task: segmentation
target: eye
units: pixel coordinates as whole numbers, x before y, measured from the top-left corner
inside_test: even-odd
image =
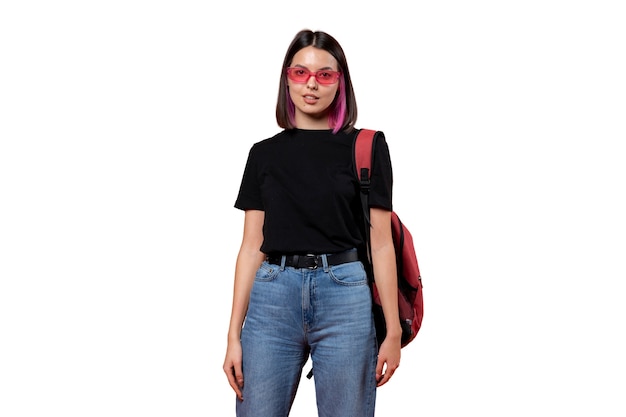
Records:
[[[305,70],[297,68],[293,71],[295,76],[302,76],[306,75],[306,74]]]
[[[322,72],[318,72],[318,76],[323,79],[326,80],[332,79],[334,73],[326,71],[320,71]]]

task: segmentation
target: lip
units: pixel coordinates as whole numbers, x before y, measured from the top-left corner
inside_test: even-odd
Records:
[[[319,99],[319,97],[312,95],[304,95],[303,98],[304,102],[308,104],[315,104]]]

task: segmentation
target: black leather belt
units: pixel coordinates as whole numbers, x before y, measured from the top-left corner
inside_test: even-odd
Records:
[[[306,254],[308,255],[286,255],[285,266],[313,269],[323,266],[323,255]],[[356,250],[352,250],[333,254],[326,255],[328,265],[333,266],[345,263],[357,261],[359,260],[358,254]],[[281,265],[282,255],[278,254],[271,254],[266,257],[268,263],[277,265]]]

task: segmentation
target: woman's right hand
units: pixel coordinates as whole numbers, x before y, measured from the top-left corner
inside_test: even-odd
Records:
[[[242,353],[241,344],[238,340],[237,342],[229,342],[223,367],[223,369],[226,375],[230,385],[240,400],[243,400],[242,392],[244,381],[242,369]]]

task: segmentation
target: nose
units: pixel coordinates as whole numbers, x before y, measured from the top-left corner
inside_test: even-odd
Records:
[[[307,87],[310,89],[317,89],[318,86],[315,74],[311,74],[307,81]]]

